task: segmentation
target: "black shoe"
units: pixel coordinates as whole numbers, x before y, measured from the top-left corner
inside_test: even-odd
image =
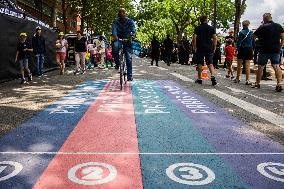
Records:
[[[252,85],[252,84],[249,80],[247,81],[246,81],[245,85]]]
[[[226,75],[226,78],[230,78],[230,75]]]
[[[170,63],[167,63],[167,66],[170,66]]]
[[[197,79],[196,81],[195,79],[195,83],[202,85],[202,80],[201,79]]]
[[[240,80],[236,79],[234,79],[234,83],[240,83]]]
[[[260,88],[260,84],[257,84],[255,83],[250,87],[259,89]]]
[[[25,78],[24,80],[23,78],[21,81],[21,84],[25,84],[26,82]]]
[[[276,92],[281,92],[283,90],[282,86],[276,86],[276,90],[275,88]]]
[[[160,67],[158,66],[160,65],[156,64],[157,67]]]
[[[217,84],[217,82],[215,77],[213,77],[215,76],[211,77],[212,86],[218,85]]]
[[[28,81],[32,81],[32,74],[29,74],[28,79]]]
[[[129,78],[129,79],[126,80],[128,81],[133,81],[133,78]]]
[[[267,77],[263,77],[265,78],[262,78],[262,80],[269,81],[273,80],[272,79]]]

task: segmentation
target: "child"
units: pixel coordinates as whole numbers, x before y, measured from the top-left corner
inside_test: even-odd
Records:
[[[106,67],[107,69],[110,63],[112,68],[113,66],[113,62],[112,49],[110,45],[106,50]]]
[[[32,75],[28,67],[28,63],[30,56],[29,52],[33,52],[33,50],[31,47],[30,42],[29,44],[26,40],[27,38],[27,34],[25,33],[21,33],[20,36],[19,43],[18,43],[16,55],[15,62],[19,62],[20,66],[22,79],[21,80],[21,84],[22,84],[26,83],[25,76],[25,70],[27,71],[28,75],[28,81],[32,81]]]
[[[68,47],[68,43],[66,39],[64,39],[64,33],[62,32],[60,32],[57,40],[56,41],[56,61],[60,69],[60,73],[58,74],[63,75],[64,75],[65,69],[65,62],[66,54]]]
[[[228,72],[227,73],[226,78],[230,78],[231,76],[231,79],[234,79],[233,71],[232,67],[232,63],[235,55],[235,49],[232,44],[234,42],[230,39],[229,38],[226,42],[225,53],[225,62],[227,65]]]
[[[100,36],[98,41],[97,44],[97,53],[99,54],[97,54],[100,59],[100,63],[99,68],[104,69],[105,67],[104,68],[105,58],[105,44],[103,38],[103,36]]]

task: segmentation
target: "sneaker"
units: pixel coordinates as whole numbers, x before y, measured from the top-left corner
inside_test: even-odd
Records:
[[[28,79],[28,81],[32,81],[32,74],[29,74]]]
[[[250,87],[259,89],[260,88],[260,84],[257,84],[255,83]]]
[[[249,80],[247,81],[246,81],[245,85],[252,85],[252,84]]]
[[[80,72],[77,70],[76,70],[74,71],[74,75],[76,75]]]
[[[276,92],[281,92],[283,90],[282,86],[276,86],[276,90],[275,88]]]
[[[86,73],[86,71],[84,69],[81,73],[82,75]]]
[[[25,79],[22,79],[21,82],[21,84],[23,84],[27,83]]]
[[[236,79],[234,79],[234,83],[240,83],[240,80]]]
[[[129,78],[129,79],[126,80],[128,81],[133,81],[133,78]]]
[[[215,76],[211,77],[212,86],[218,85],[217,84],[217,82],[215,77],[213,77]]]
[[[230,76],[228,75],[224,76],[227,78],[230,78]]]
[[[201,79],[197,79],[196,81],[195,79],[195,83],[202,85],[202,80]]]
[[[231,80],[234,80],[236,78],[233,76],[231,76]]]

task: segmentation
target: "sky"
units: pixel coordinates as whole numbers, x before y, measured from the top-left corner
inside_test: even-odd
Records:
[[[247,4],[247,8],[244,15],[242,16],[241,20],[250,20],[251,24],[251,27],[249,28],[253,29],[257,28],[260,24],[262,20],[262,15],[267,12],[270,12],[272,15],[274,22],[276,22],[282,25],[284,25],[284,0],[246,0]]]

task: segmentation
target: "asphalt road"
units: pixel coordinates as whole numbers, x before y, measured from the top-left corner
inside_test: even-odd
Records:
[[[62,78],[55,72],[48,73],[44,79],[36,79],[31,83],[23,86],[17,85],[18,81],[14,81],[1,85],[2,112],[3,118],[1,125],[6,129],[2,129],[0,140],[0,188],[8,189],[45,188],[51,189],[58,188],[113,188],[146,189],[159,188],[174,189],[178,188],[245,189],[284,189],[284,95],[274,91],[276,81],[263,81],[260,89],[253,89],[245,85],[245,81],[235,85],[231,80],[225,78],[225,71],[221,69],[216,71],[218,85],[213,87],[208,79],[201,85],[193,83],[197,74],[194,67],[185,65],[173,64],[169,67],[161,62],[160,67],[150,66],[150,59],[134,58],[134,81],[126,85],[123,90],[119,91],[118,74],[114,69],[89,71],[84,75],[74,76],[71,69]],[[15,104],[27,106],[19,108]]]

